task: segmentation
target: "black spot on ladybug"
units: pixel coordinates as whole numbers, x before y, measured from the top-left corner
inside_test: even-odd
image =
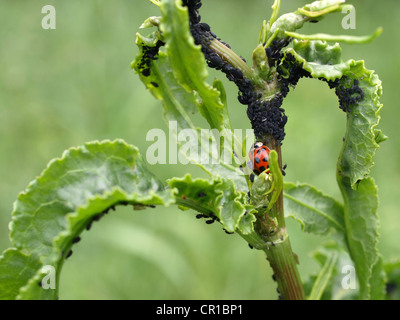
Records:
[[[263,161],[266,162],[270,161],[269,160],[268,157],[264,157]]]
[[[259,164],[261,160],[260,159],[259,157],[255,157],[254,160],[256,164]]]
[[[260,172],[262,172],[266,170],[267,169],[263,166],[262,165],[259,169]]]

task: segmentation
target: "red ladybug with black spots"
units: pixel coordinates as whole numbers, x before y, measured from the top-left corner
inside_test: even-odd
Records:
[[[269,157],[270,149],[261,142],[256,142],[252,147],[250,150],[249,155],[250,160],[253,165],[253,172],[258,175],[265,171],[267,168],[268,170],[269,162]]]

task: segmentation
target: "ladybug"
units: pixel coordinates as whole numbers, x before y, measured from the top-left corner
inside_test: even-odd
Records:
[[[269,163],[269,157],[270,149],[261,142],[256,142],[252,147],[250,150],[249,154],[250,162],[253,166],[253,172],[258,175],[260,174],[267,169],[268,169]]]

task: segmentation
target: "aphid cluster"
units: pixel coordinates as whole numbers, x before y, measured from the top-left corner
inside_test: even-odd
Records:
[[[146,77],[150,76],[151,68],[150,70],[150,65],[152,60],[157,60],[160,47],[166,44],[160,40],[159,39],[154,47],[146,46],[142,46],[143,54],[142,58],[139,64],[139,71],[142,75]]]
[[[276,94],[276,96],[269,101],[262,102],[257,99],[254,99],[249,103],[247,113],[252,125],[256,138],[260,139],[266,134],[273,136],[278,141],[282,141],[285,136],[284,128],[287,122],[287,117],[283,108],[281,108],[284,99],[288,94],[290,85],[292,87],[296,86],[301,77],[309,77],[310,75],[307,71],[306,72],[290,53],[284,56],[280,51],[282,48],[290,43],[290,39],[281,39],[283,40],[274,41],[270,47],[266,48],[267,56],[271,67],[277,65],[278,78],[278,82],[280,85],[280,92]]]
[[[336,87],[335,92],[339,99],[339,107],[345,112],[350,112],[350,106],[358,103],[364,99],[364,93],[362,89],[358,86],[359,82],[359,80],[358,79],[354,79],[353,83],[350,88],[348,88],[344,85],[340,85]]]
[[[282,141],[285,135],[284,128],[287,118],[281,106],[284,98],[287,94],[289,90],[289,85],[295,85],[300,77],[304,75],[301,68],[297,68],[291,61],[286,62],[286,67],[290,72],[295,71],[294,76],[290,73],[288,78],[280,77],[282,88],[282,94],[278,93],[274,98],[269,101],[259,101],[262,95],[256,91],[251,81],[244,76],[241,70],[237,69],[232,66],[215,52],[210,47],[212,41],[217,40],[229,48],[231,47],[222,41],[211,30],[209,25],[205,23],[201,23],[201,17],[198,11],[201,6],[201,0],[183,0],[183,5],[188,7],[190,22],[190,30],[196,44],[201,45],[201,49],[209,66],[225,73],[228,79],[236,84],[239,90],[238,99],[241,104],[248,106],[247,113],[256,137],[260,139],[266,134],[273,136],[278,141]],[[281,49],[290,43],[290,39],[276,40],[265,50],[271,66],[278,64],[283,57]]]
[[[301,63],[297,61],[293,55],[289,53],[287,53],[279,59],[279,64],[277,68],[278,75],[278,80],[281,86],[281,93],[284,99],[289,92],[290,87],[294,88],[302,77],[311,77],[311,75],[308,71],[304,70]]]
[[[261,94],[257,93],[250,79],[248,79],[243,75],[242,71],[233,67],[219,55],[210,48],[212,41],[217,40],[229,48],[231,47],[222,41],[211,30],[209,25],[205,23],[201,23],[201,17],[198,11],[202,5],[200,0],[182,0],[183,5],[188,7],[190,22],[190,30],[196,44],[200,45],[209,67],[217,69],[225,73],[228,79],[236,84],[239,90],[238,100],[241,103],[248,106],[247,111],[256,138],[261,139],[267,135],[273,136],[277,141],[281,142],[285,136],[284,128],[287,122],[287,117],[283,108],[281,108],[284,99],[287,95],[290,87],[295,87],[301,77],[311,77],[310,73],[302,68],[302,64],[298,62],[292,54],[288,53],[283,54],[282,49],[290,44],[291,38],[275,40],[265,49],[270,67],[276,67],[278,81],[280,88],[279,92],[270,101],[261,101]],[[354,80],[350,88],[343,85],[339,85],[339,80],[333,81],[326,81],[331,88],[335,88],[341,109],[348,112],[350,105],[357,103],[364,98],[364,93],[358,85],[358,80]]]
[[[215,221],[219,221],[219,219],[218,217],[214,215],[214,213],[210,212],[212,213],[206,214],[197,214],[196,217],[198,219],[204,218],[209,219],[205,221],[207,225],[208,224],[211,224],[215,222]]]
[[[282,95],[278,94],[269,101],[264,101],[262,102],[254,98],[248,105],[247,114],[252,126],[256,139],[262,139],[265,134],[271,135],[278,141],[282,141],[285,136],[284,128],[287,121],[287,117],[285,114],[285,110],[281,107],[283,100]]]
[[[183,0],[183,5],[188,7],[190,22],[190,30],[196,44],[200,46],[209,67],[222,71],[226,75],[229,80],[234,82],[238,87],[240,92],[238,100],[247,105],[247,101],[251,98],[253,89],[251,81],[245,78],[241,70],[233,67],[210,48],[211,43],[213,40],[217,40],[228,48],[232,48],[228,44],[224,42],[213,33],[209,25],[205,23],[201,23],[201,17],[198,12],[198,10],[201,6],[201,1],[197,0],[189,1],[191,0]]]
[[[284,99],[288,94],[290,86],[294,87],[300,78],[310,76],[308,72],[302,69],[301,65],[297,62],[293,56],[289,54],[283,55],[280,50],[288,45],[292,39],[282,39],[273,41],[271,45],[265,49],[270,67],[277,66],[278,82],[280,85],[280,91],[270,101],[260,101],[261,95],[256,93],[252,85],[251,88],[245,88],[241,93],[239,100],[242,103],[248,105],[247,114],[251,122],[256,138],[262,139],[266,134],[272,136],[278,141],[282,141],[285,136],[284,128],[287,122],[287,117],[283,108],[281,108]]]
[[[350,112],[350,106],[356,104],[360,102],[364,99],[365,94],[363,90],[359,86],[359,80],[354,78],[353,82],[345,76],[334,80],[327,80],[323,78],[318,78],[328,83],[330,89],[335,89],[335,92],[339,100],[339,108],[345,112]]]
[[[281,53],[281,50],[285,47],[289,45],[292,39],[290,38],[285,38],[287,39],[274,40],[271,44],[271,45],[265,48],[265,51],[268,58],[268,62],[270,67],[272,67],[276,66],[277,61],[281,60],[283,57],[283,53]]]

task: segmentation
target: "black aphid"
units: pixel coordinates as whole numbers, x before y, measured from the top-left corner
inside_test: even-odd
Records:
[[[75,237],[72,242],[73,244],[78,243],[81,239],[79,236],[77,237]]]
[[[72,255],[73,251],[71,249],[67,254],[65,258],[66,259],[67,259]]]

